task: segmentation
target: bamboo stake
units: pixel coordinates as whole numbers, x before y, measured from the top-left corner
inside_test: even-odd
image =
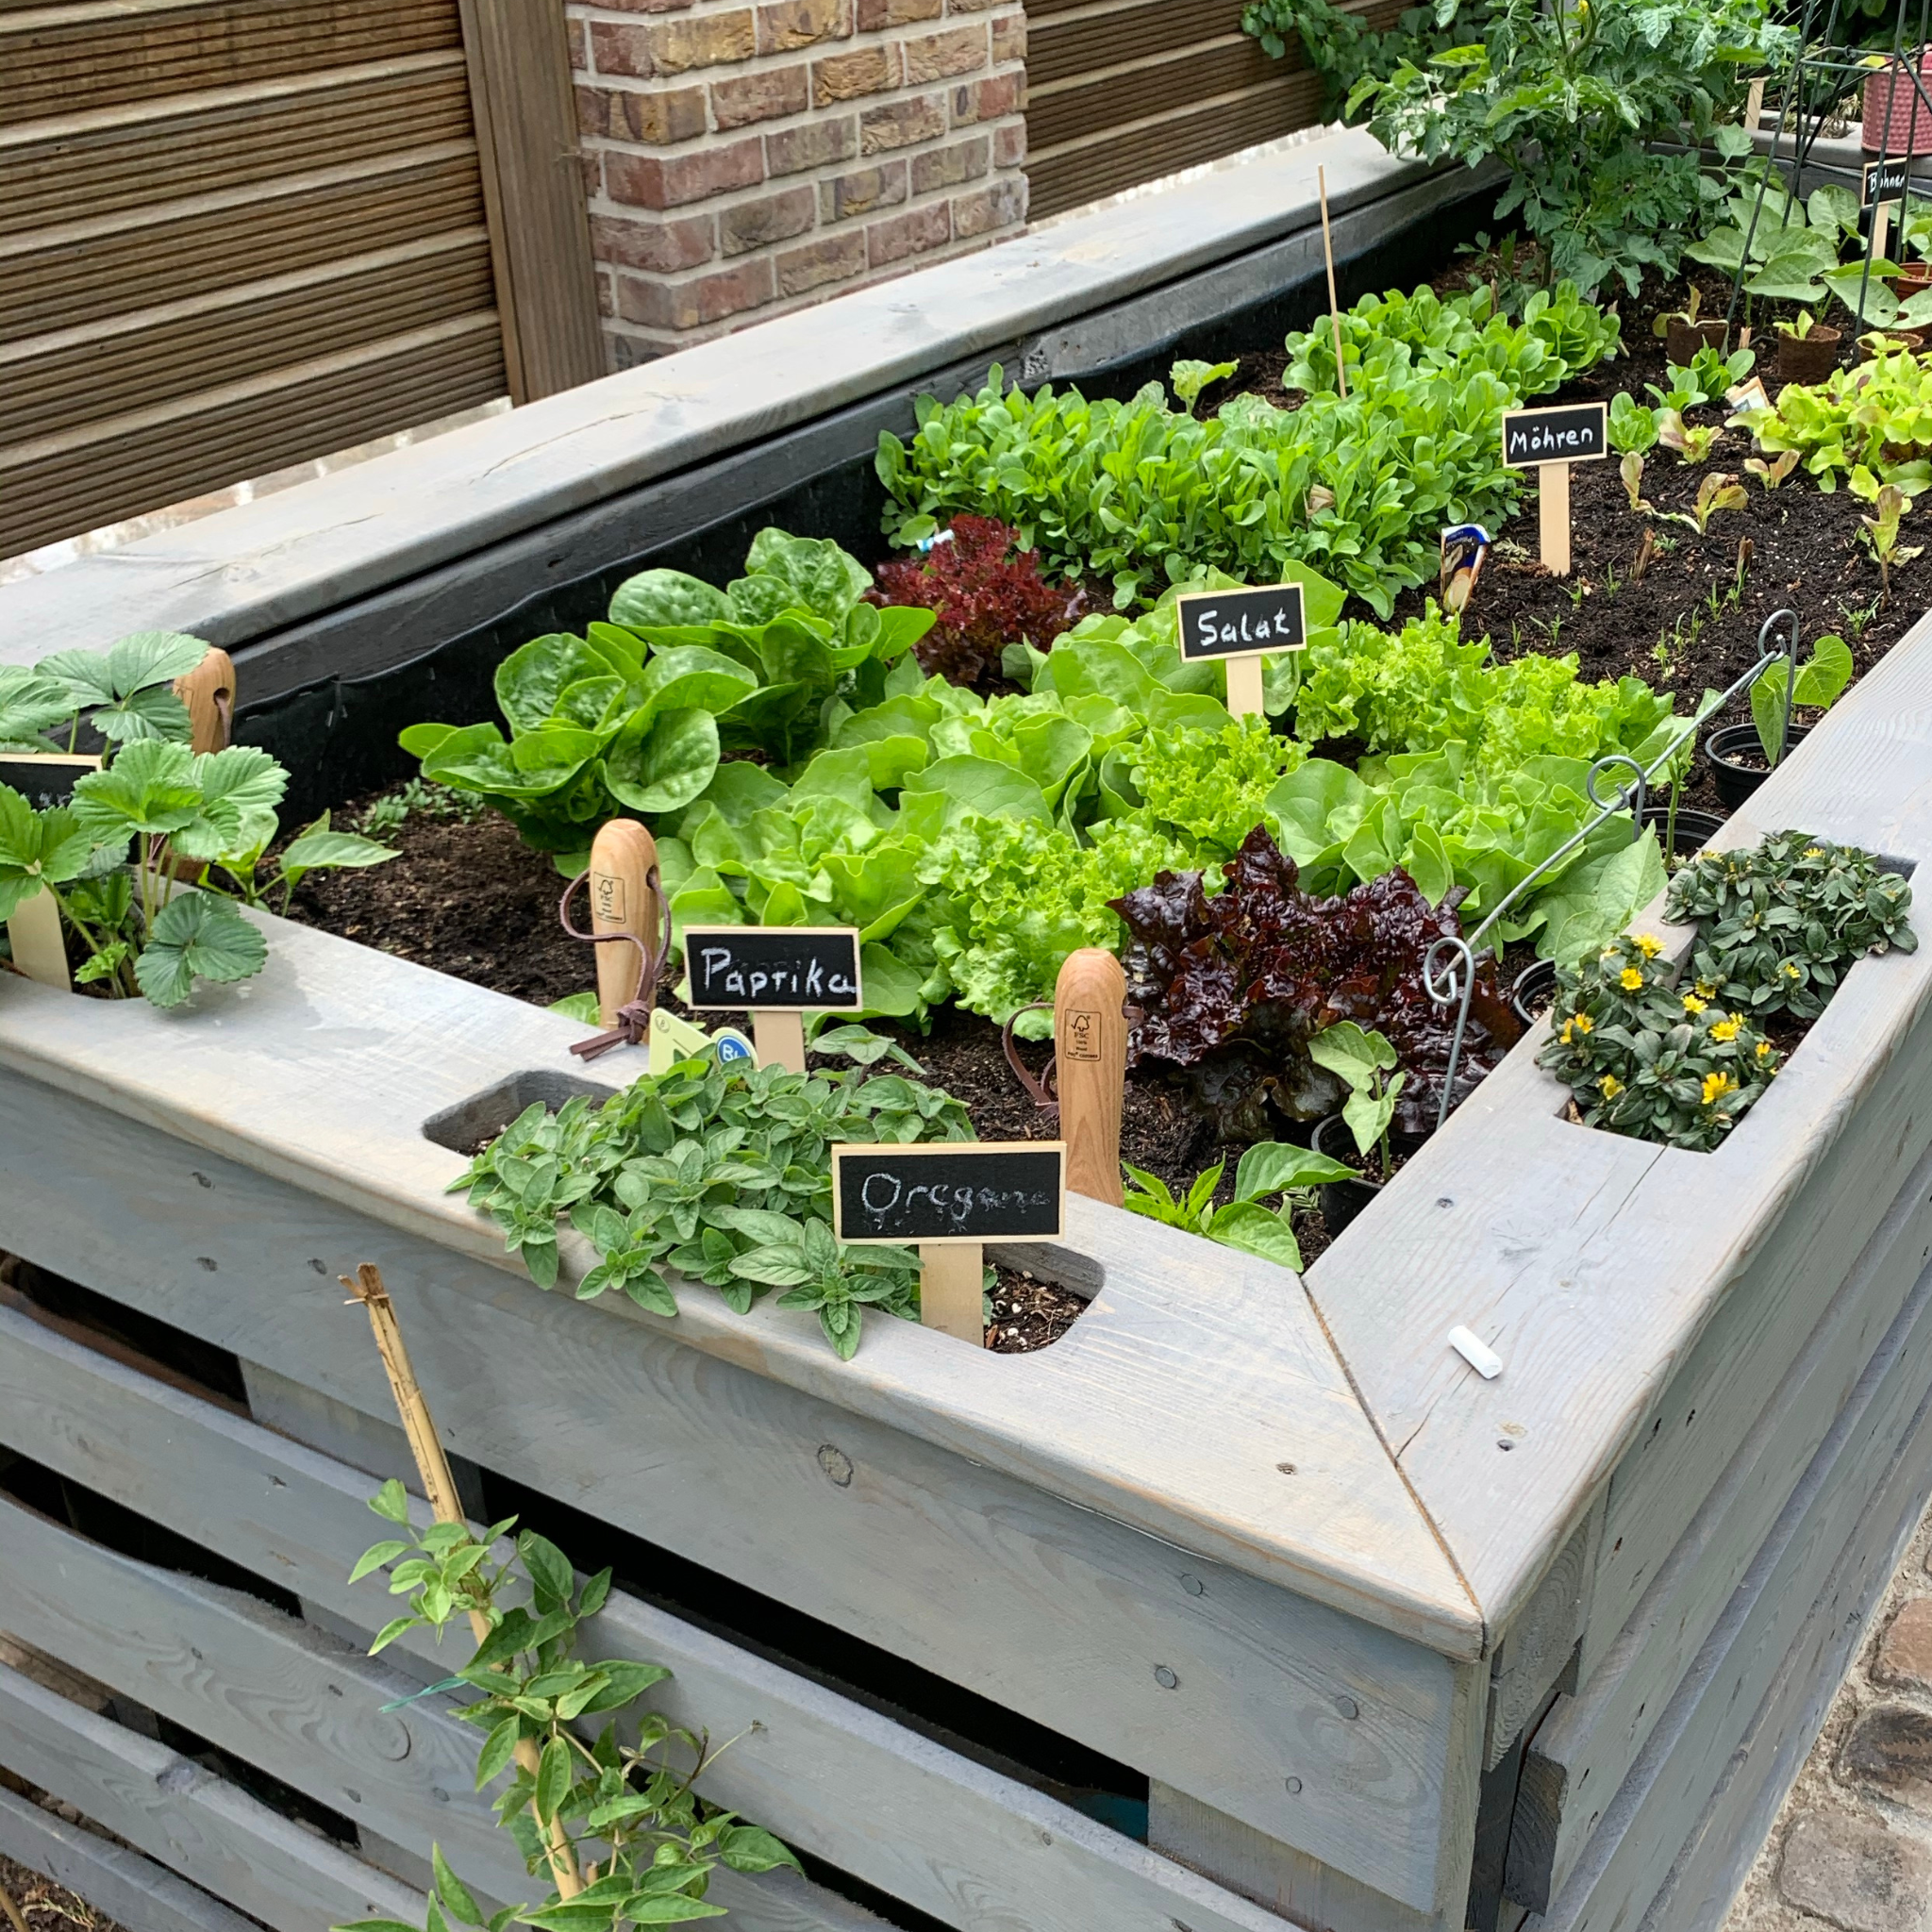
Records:
[[[1325,181],[1325,166],[1318,166],[1318,188],[1328,291],[1340,397],[1346,399],[1347,391],[1341,325]]]
[[[14,1932],[30,1932],[27,1923],[10,1892],[4,1885],[0,1885],[0,1908],[4,1908],[7,1917]]]
[[[391,1301],[376,1265],[361,1263],[356,1278],[338,1277],[367,1310],[375,1339],[389,1377],[402,1424],[432,1511],[439,1523],[466,1525],[468,1522],[424,1392],[416,1379]],[[545,1824],[538,1820],[555,1883],[564,1900],[577,1896],[585,1889],[574,1850],[560,1819]],[[541,1757],[534,1740],[518,1741],[514,1760],[534,1777]],[[480,1647],[492,1630],[485,1613],[473,1609],[468,1612],[474,1637]]]

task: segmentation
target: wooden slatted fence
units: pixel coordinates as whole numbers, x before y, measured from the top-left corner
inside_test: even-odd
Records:
[[[1030,208],[1035,220],[1315,124],[1320,119],[1323,87],[1295,46],[1284,60],[1274,60],[1240,27],[1244,0],[1029,0],[1028,110]],[[1357,8],[1379,27],[1393,24],[1402,0],[1368,0]]]
[[[33,6],[0,0],[0,558],[508,394],[522,401],[604,373],[572,118],[560,0],[74,0]]]

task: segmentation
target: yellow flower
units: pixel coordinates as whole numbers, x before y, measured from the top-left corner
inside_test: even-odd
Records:
[[[1740,1029],[1740,1021],[1735,1017],[1719,1020],[1710,1027],[1710,1037],[1717,1041],[1729,1042],[1737,1039]]]
[[[1636,938],[1635,943],[1646,958],[1655,958],[1663,951],[1662,942],[1650,935],[1641,935]]]
[[[1714,1072],[1706,1075],[1703,1083],[1702,1095],[1703,1104],[1707,1107],[1711,1105],[1724,1094],[1733,1091],[1737,1084],[1733,1077],[1727,1074]]]
[[[1762,1060],[1769,1057],[1772,1050],[1770,1041],[1759,1041],[1755,1050],[1757,1058]]]
[[[1634,991],[1641,989],[1644,984],[1644,978],[1641,970],[1634,966],[1626,966],[1620,974],[1620,984],[1624,991]]]
[[[1566,1041],[1571,1039],[1573,1027],[1576,1034],[1586,1036],[1593,1030],[1593,1024],[1589,1015],[1585,1013],[1576,1013],[1565,1022],[1562,1037]]]
[[[1821,858],[1824,855],[1822,847],[1814,845],[1806,849],[1802,857],[1807,859]]]
[[[1606,1074],[1599,1082],[1600,1092],[1605,1100],[1611,1100],[1624,1091],[1624,1084],[1613,1075]]]
[[[1705,1012],[1707,1003],[1694,994],[1685,994],[1682,1002],[1685,1011],[1693,1016]]]
[[[1802,969],[1794,962],[1788,961],[1783,964],[1781,970],[1786,978],[1796,979],[1802,976]]]
[[[1714,982],[1700,980],[1695,983],[1695,991],[1700,997],[1709,1001],[1717,996],[1718,987]]]

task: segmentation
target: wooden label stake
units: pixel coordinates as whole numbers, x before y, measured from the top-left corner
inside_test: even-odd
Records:
[[[921,1243],[921,1324],[978,1346],[984,1343],[984,1248],[978,1242],[959,1245]]]
[[[1072,1191],[1118,1207],[1124,1205],[1120,1147],[1126,1052],[1125,974],[1116,956],[1102,948],[1082,948],[1071,954],[1058,974],[1056,991],[1054,1031],[1061,1131],[1068,1149],[1067,1186]]]
[[[1572,541],[1571,498],[1568,463],[1548,463],[1538,466],[1540,499],[1540,556],[1546,568],[1555,575],[1568,575],[1572,568]]]
[[[806,1011],[856,1012],[863,1008],[861,950],[858,928],[785,926],[688,926],[682,939],[687,974],[686,998],[693,1012],[750,1010],[758,1064],[778,1065],[799,1074],[807,1072],[803,1017]]]
[[[607,822],[599,830],[591,850],[589,886],[592,930],[598,935],[629,935],[649,952],[658,946],[662,932],[662,903],[653,879],[658,862],[654,836],[638,821],[620,818]],[[641,954],[637,946],[606,942],[595,947],[597,987],[602,1023],[607,1028],[618,1025],[618,1009],[635,1001],[648,1008],[655,1007],[656,984],[639,985]]]
[[[1182,595],[1176,605],[1178,650],[1184,662],[1221,662],[1225,672],[1228,710],[1237,717],[1264,714],[1263,658],[1270,653],[1306,649],[1305,593],[1300,584],[1279,584]]]
[[[1346,399],[1348,393],[1345,374],[1342,332],[1341,327],[1334,260],[1325,182],[1325,167],[1318,165],[1318,189],[1335,355],[1337,362],[1338,391],[1341,399]]]
[[[66,992],[73,990],[58,910],[52,893],[43,888],[19,903],[6,923],[14,968],[25,976]]]
[[[801,1011],[759,1009],[752,1014],[753,1040],[759,1066],[777,1065],[801,1074],[807,1071],[803,1016]]]
[[[1569,466],[1575,461],[1603,459],[1608,456],[1607,404],[1595,403],[1504,411],[1502,418],[1502,460],[1507,467],[1538,471],[1541,561],[1555,575],[1567,575],[1572,570],[1572,537]]]

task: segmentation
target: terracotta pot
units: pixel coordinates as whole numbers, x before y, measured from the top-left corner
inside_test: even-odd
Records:
[[[1932,267],[1914,266],[1902,270],[1890,279],[1894,294],[1902,302],[1916,294],[1932,288]]]
[[[1904,60],[1889,61],[1883,70],[1872,74],[1865,82],[1862,146],[1868,155],[1932,155],[1932,109],[1920,100],[1909,65]],[[1932,98],[1932,48],[1920,49],[1916,60],[1921,85]]]
[[[1837,365],[1842,347],[1842,333],[1836,328],[1816,325],[1805,338],[1781,333],[1778,338],[1777,375],[1782,383],[1814,384],[1823,382]]]
[[[1699,321],[1693,324],[1676,317],[1670,322],[1666,341],[1667,359],[1675,366],[1689,366],[1700,346],[1707,342],[1722,351],[1726,326],[1723,319]]]

